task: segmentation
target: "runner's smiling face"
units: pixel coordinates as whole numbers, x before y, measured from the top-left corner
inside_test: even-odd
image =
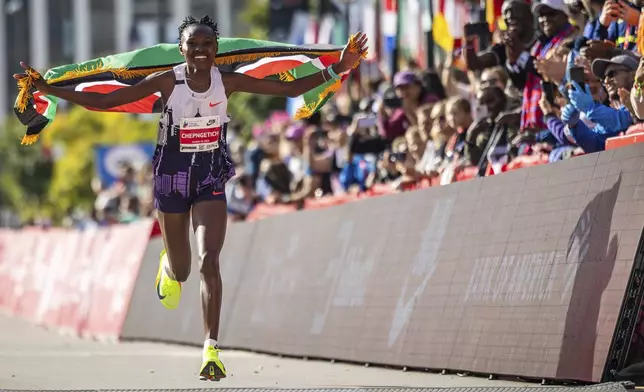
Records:
[[[185,58],[188,66],[199,71],[208,71],[213,66],[218,48],[217,38],[214,31],[210,27],[202,25],[193,25],[186,28],[182,35],[180,45],[180,51]]]

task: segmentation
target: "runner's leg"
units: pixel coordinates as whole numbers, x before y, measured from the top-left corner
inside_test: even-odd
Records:
[[[227,221],[227,209],[225,200],[208,200],[192,205],[192,219],[193,227],[197,241],[197,245],[201,278],[201,296],[204,321],[205,338],[217,340],[219,331],[222,296],[222,280],[220,272],[219,256],[224,243]]]
[[[201,278],[201,296],[205,336],[202,367],[200,373],[200,378],[216,381],[226,377],[226,370],[222,362],[219,358],[218,338],[222,297],[222,280],[220,270],[219,256],[223,246],[225,236],[227,220],[227,211],[225,195],[215,192],[208,199],[195,203],[192,208],[192,217],[193,227],[197,241],[198,254]]]
[[[161,253],[160,258],[156,281],[156,289],[157,295],[162,305],[168,309],[176,309],[180,302],[182,289],[180,284],[186,281],[190,273],[191,261],[191,256],[189,238],[190,212],[165,213],[158,211],[158,218],[165,246]]]
[[[190,218],[190,213],[165,213],[158,211],[158,219],[168,257],[168,265],[165,266],[165,270],[169,277],[179,282],[184,282],[188,279],[191,269],[191,254],[189,238]]]

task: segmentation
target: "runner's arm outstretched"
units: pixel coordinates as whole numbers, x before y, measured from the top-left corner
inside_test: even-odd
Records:
[[[334,80],[328,69],[290,82],[254,78],[247,75],[235,73],[224,73],[222,76],[227,94],[230,95],[235,92],[243,92],[255,94],[296,97],[301,95],[328,81]],[[348,71],[360,60],[363,54],[367,49],[367,37],[364,33],[360,32],[355,37],[355,43],[358,49],[351,52],[349,42],[343,51],[339,62],[335,64],[331,67],[333,72],[338,75]]]
[[[83,106],[98,109],[107,109],[137,101],[157,92],[167,93],[168,87],[172,88],[174,83],[174,76],[172,70],[152,74],[134,85],[122,88],[106,94],[91,92],[78,91],[49,85],[42,77],[36,80],[34,84],[37,89],[44,94],[48,95],[52,95],[67,101]],[[14,74],[14,78],[18,80],[27,77],[26,73]],[[21,61],[21,66],[26,70],[31,70],[31,67]]]

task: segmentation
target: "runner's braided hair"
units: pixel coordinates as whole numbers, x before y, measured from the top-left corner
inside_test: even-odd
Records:
[[[187,16],[179,27],[179,39],[180,41],[184,31],[189,27],[195,25],[201,25],[206,26],[212,29],[217,39],[219,35],[217,24],[213,21],[209,15],[204,15],[201,19],[196,19],[191,16]]]

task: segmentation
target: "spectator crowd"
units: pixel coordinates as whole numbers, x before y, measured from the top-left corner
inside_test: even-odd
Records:
[[[463,43],[436,68],[421,70],[411,62],[389,80],[366,80],[355,74],[345,85],[345,91],[340,92],[318,113],[305,121],[294,121],[284,112],[273,113],[264,123],[254,125],[250,144],[230,127],[228,137],[231,154],[237,166],[237,174],[226,187],[231,220],[245,220],[258,205],[303,208],[307,201],[344,195],[364,195],[374,191],[396,192],[431,186],[438,186],[475,177],[492,175],[530,165],[543,164],[603,150],[607,139],[615,136],[643,132],[644,102],[640,91],[644,76],[644,66],[640,52],[644,47],[644,18],[640,26],[642,4],[637,0],[542,0],[532,3],[521,0],[508,0],[502,5],[501,28],[491,33],[486,23],[471,23],[465,26]],[[152,213],[150,170],[137,174],[129,169],[124,171],[123,179],[107,189],[93,183],[97,197],[93,221],[106,223],[126,222]]]

